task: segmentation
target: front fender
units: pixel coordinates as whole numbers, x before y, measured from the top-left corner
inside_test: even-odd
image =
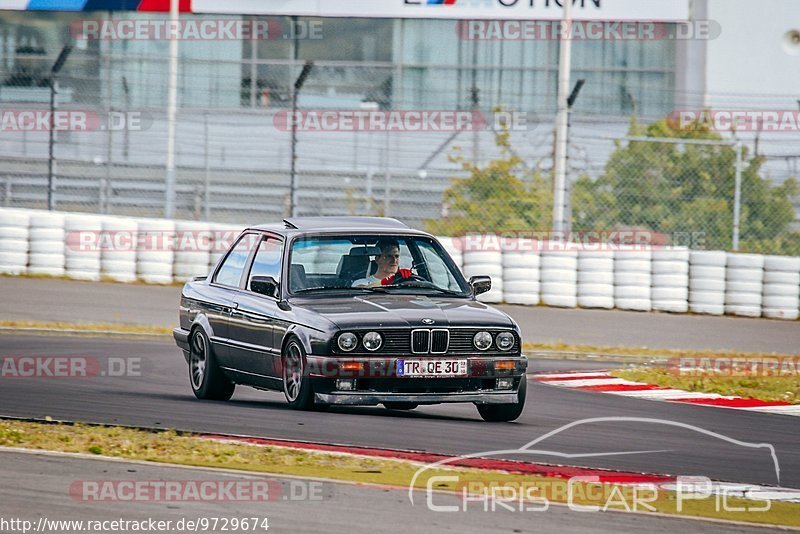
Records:
[[[310,330],[300,325],[292,324],[286,331],[281,343],[281,348],[283,348],[290,337],[296,337],[301,343],[306,354],[314,354],[323,355],[329,353],[329,336],[315,330]]]

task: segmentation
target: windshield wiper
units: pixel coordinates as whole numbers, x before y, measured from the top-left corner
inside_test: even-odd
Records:
[[[399,288],[401,289],[406,288],[425,289],[437,291],[441,293],[460,296],[465,295],[461,292],[455,291],[443,288],[433,285],[411,284],[408,283],[404,284],[400,284],[385,286],[383,287],[392,288]]]
[[[317,286],[319,287],[314,287],[298,289],[293,291],[294,294],[298,294],[303,293],[317,291],[335,291],[345,289],[351,289],[349,288],[339,288],[333,287]]]
[[[392,287],[399,287],[397,286],[364,286],[360,287],[354,287],[350,289],[359,290],[363,290],[371,292],[374,292],[385,293],[387,288]]]

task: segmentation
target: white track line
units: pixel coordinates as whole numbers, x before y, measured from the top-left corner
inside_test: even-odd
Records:
[[[578,380],[552,380],[543,381],[543,383],[559,386],[574,388],[590,386],[617,385],[641,385],[639,383],[613,377],[607,378],[584,379]]]
[[[612,377],[607,371],[595,371],[590,373],[586,372],[541,374],[530,377],[540,383],[554,386],[586,390],[585,388],[593,386],[650,386],[649,384]],[[610,394],[649,400],[679,402],[683,400],[729,400],[740,399],[735,396],[728,396],[712,393],[691,392],[672,388],[666,389],[657,389],[652,389],[611,391],[600,391],[596,393]],[[756,406],[722,406],[714,404],[692,403],[685,403],[694,405],[743,410],[751,412],[776,414],[791,416],[800,416],[800,405]]]

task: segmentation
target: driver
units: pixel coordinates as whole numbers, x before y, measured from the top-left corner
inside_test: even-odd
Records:
[[[413,272],[409,269],[399,269],[400,251],[399,241],[387,239],[378,242],[377,246],[381,252],[375,259],[378,268],[374,274],[362,279],[357,280],[351,285],[354,287],[374,287],[384,285],[389,285],[400,279],[404,279],[413,276]]]

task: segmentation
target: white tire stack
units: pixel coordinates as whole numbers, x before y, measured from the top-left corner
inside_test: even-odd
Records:
[[[483,251],[483,250],[463,251],[463,257],[464,261],[463,272],[467,279],[474,276],[490,276],[492,281],[492,286],[489,292],[481,294],[477,298],[480,302],[489,303],[500,303],[503,299],[503,274],[502,253],[498,250]]]
[[[714,315],[723,315],[725,311],[725,300],[727,253],[723,251],[690,251],[689,301],[689,308],[692,313]]]
[[[463,256],[462,252],[463,242],[461,238],[443,237],[436,237],[446,251],[451,257],[458,268],[462,270],[463,264]]]
[[[175,222],[170,220],[156,219],[140,219],[138,222],[137,277],[144,282],[156,284],[170,284],[173,280],[174,248]]]
[[[66,275],[72,279],[92,281],[99,281],[101,277],[101,257],[100,240],[102,228],[102,221],[95,216],[66,213],[64,226],[66,234],[65,261]]]
[[[652,269],[651,292],[652,310],[679,313],[687,313],[689,308],[689,265],[690,253],[687,247],[669,247],[652,251]]]
[[[175,280],[184,282],[194,277],[208,275],[208,269],[213,244],[210,225],[206,223],[187,221],[176,221],[175,227],[176,231],[175,254],[174,260],[173,273]]]
[[[614,252],[609,250],[582,250],[578,252],[577,265],[577,304],[583,308],[595,308],[610,309],[614,308]]]
[[[614,281],[615,287],[614,291],[615,307],[622,310],[647,311],[652,310],[651,289],[652,252],[648,250],[643,250],[639,247],[627,246],[622,246],[614,252]]]
[[[521,239],[516,241],[514,246],[509,250],[503,251],[502,255],[503,273],[503,298],[506,303],[524,305],[538,305],[540,300],[539,296],[540,290],[540,245],[532,240]]]
[[[0,209],[0,273],[5,274],[18,275],[23,274],[27,271],[28,259],[30,215],[22,210],[6,209]]]
[[[578,304],[577,294],[578,254],[577,250],[564,250],[563,244],[550,242],[552,243],[544,243],[541,258],[540,276],[541,284],[541,302],[547,306],[569,308],[575,308]]]
[[[54,276],[64,276],[65,272],[65,218],[63,214],[37,210],[30,211],[29,258],[28,274]]]
[[[800,257],[766,256],[764,263],[763,294],[762,309],[764,317],[789,320],[798,319],[800,304]]]
[[[138,223],[133,219],[118,217],[103,217],[102,222],[102,232],[100,240],[101,256],[101,276],[119,282],[135,282],[137,278],[137,241]]]
[[[726,272],[725,309],[726,314],[750,317],[760,317],[762,312],[762,303],[764,256],[755,254],[735,254],[728,254]]]

